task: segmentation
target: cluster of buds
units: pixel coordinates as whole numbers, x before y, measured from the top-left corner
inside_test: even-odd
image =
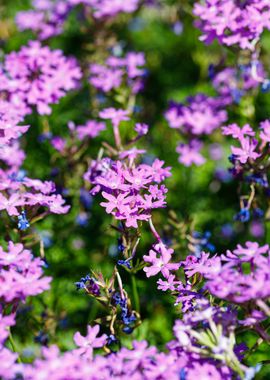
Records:
[[[108,280],[104,279],[102,273],[98,273],[92,272],[92,277],[88,274],[75,283],[77,290],[84,289],[86,293],[94,298],[106,309],[107,317],[96,320],[97,323],[107,324],[110,331],[110,344],[116,340],[115,336],[119,336],[122,332],[126,334],[132,333],[135,328],[140,325],[140,316],[138,312],[132,309],[131,301],[127,293],[123,288],[122,281],[117,269],[115,268],[111,278]]]

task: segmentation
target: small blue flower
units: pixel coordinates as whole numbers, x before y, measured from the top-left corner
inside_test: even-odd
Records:
[[[84,189],[80,189],[80,200],[84,207],[88,210],[90,209],[93,203],[93,198],[88,191]]]
[[[82,227],[84,227],[88,225],[88,214],[84,212],[81,212],[77,215],[76,220],[76,224]]]
[[[236,156],[233,154],[231,154],[228,158],[229,161],[233,164],[235,164],[236,160]]]
[[[107,344],[110,345],[117,342],[117,338],[114,336],[116,335],[110,334],[107,339]]]
[[[238,89],[233,89],[232,88],[231,93],[234,103],[239,104],[241,99],[244,94],[244,92],[242,90]]]
[[[186,373],[185,368],[182,368],[180,371],[179,376],[179,380],[185,380],[186,378]]]
[[[41,330],[38,334],[38,335],[35,336],[34,341],[41,344],[43,346],[47,346],[49,342],[49,336],[45,333],[42,331]]]
[[[21,230],[25,230],[30,227],[30,224],[28,220],[27,221],[26,212],[24,211],[22,211],[20,215],[18,217],[18,229]]]
[[[208,69],[208,76],[210,80],[213,80],[216,74],[216,72],[214,64],[210,63],[212,64],[209,64]]]
[[[262,209],[258,208],[254,208],[253,211],[253,215],[255,219],[259,219],[263,218],[264,214],[264,211]]]
[[[253,173],[255,174],[249,175],[244,179],[249,183],[254,182],[259,185],[264,187],[268,187],[268,182],[267,178],[265,174]]]
[[[183,24],[179,21],[178,21],[174,23],[172,28],[173,32],[177,35],[181,35],[183,31]]]
[[[83,289],[85,286],[84,282],[80,281],[78,282],[76,282],[74,283],[77,289],[78,290]]]
[[[131,316],[126,316],[122,317],[122,320],[125,325],[129,325],[136,321],[137,318],[133,315],[129,315]]]
[[[12,181],[23,182],[26,174],[26,171],[24,170],[20,170],[16,173],[17,172],[12,173],[9,177]]]
[[[255,375],[259,372],[262,366],[259,362],[255,367],[252,367],[248,368],[245,372],[244,380],[250,380],[254,379]]]
[[[262,92],[265,93],[269,91],[270,89],[270,80],[268,79],[267,79],[262,83],[261,88]]]
[[[229,223],[224,224],[221,228],[221,232],[222,236],[226,238],[230,238],[234,235],[234,231],[233,226]]]
[[[46,141],[46,140],[50,140],[52,137],[52,133],[50,132],[46,132],[41,134],[38,136],[38,142],[42,143]]]
[[[122,265],[128,268],[129,269],[131,269],[132,268],[129,260],[118,260],[117,264],[120,265]]]
[[[121,237],[117,239],[118,241],[118,251],[121,253],[124,251],[125,247],[123,244],[123,241]]]
[[[112,297],[112,300],[115,305],[119,305],[119,304],[121,301],[122,300],[120,294],[118,293],[114,293]]]
[[[125,326],[122,330],[123,332],[127,334],[131,334],[133,332],[133,328],[129,327],[130,326]]]
[[[245,208],[242,208],[244,209],[241,209],[239,213],[234,216],[234,220],[237,220],[244,223],[244,222],[248,222],[250,219],[250,213],[249,209]]]

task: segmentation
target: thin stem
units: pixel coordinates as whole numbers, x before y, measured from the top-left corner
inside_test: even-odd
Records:
[[[21,363],[22,363],[22,361],[18,352],[16,348],[16,345],[13,339],[12,332],[11,334],[11,330],[9,327],[8,331],[9,329],[9,341],[11,345],[12,349],[14,353],[17,353],[18,357],[18,362]]]
[[[125,294],[124,296],[122,281],[118,271],[116,271],[116,275],[118,283],[121,296],[122,299],[125,299]]]
[[[256,301],[257,306],[269,317],[270,317],[270,308],[268,306],[263,300],[260,299]]]
[[[151,218],[150,217],[149,224],[150,228],[152,233],[154,236],[158,241],[159,242],[161,242],[161,238],[157,231],[156,230],[154,226]]]
[[[254,185],[251,185],[251,191],[250,196],[248,200],[248,209],[250,208],[252,203],[255,196],[255,189]]]
[[[269,344],[270,344],[270,335],[265,331],[263,327],[259,325],[256,325],[255,324],[254,329],[258,334],[261,338]]]
[[[131,258],[135,258],[133,257],[135,256],[137,247],[140,241],[140,237],[138,238],[137,238],[136,242],[132,250]]]
[[[120,149],[121,147],[121,139],[118,125],[113,125],[113,129],[115,142],[117,148]]]

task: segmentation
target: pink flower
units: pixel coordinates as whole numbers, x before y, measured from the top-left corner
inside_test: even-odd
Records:
[[[257,146],[257,140],[249,138],[240,138],[241,148],[236,147],[232,146],[231,148],[232,152],[236,159],[237,159],[243,164],[244,164],[250,159],[256,160],[260,155],[259,153],[255,152],[255,150]]]
[[[1,307],[0,310],[0,348],[1,346],[7,338],[9,334],[9,327],[15,325],[15,316],[16,315],[12,314],[5,316],[2,313]]]
[[[14,51],[6,56],[4,62],[0,67],[0,91],[3,91],[7,94],[9,102],[15,107],[18,103],[22,105],[22,109],[24,109],[24,114],[29,113],[32,106],[36,106],[37,110],[40,114],[51,114],[50,104],[58,102],[68,91],[77,87],[78,81],[81,79],[82,73],[76,62],[73,58],[66,58],[60,50],[50,50],[48,46],[41,46],[40,41],[30,41],[28,45],[21,48],[19,52]]]
[[[106,129],[106,125],[102,122],[98,122],[94,120],[88,120],[85,125],[81,125],[77,126],[76,131],[77,134],[79,139],[82,140],[87,137],[94,138],[98,136],[100,132]]]
[[[168,278],[165,280],[160,279],[157,281],[158,287],[159,290],[166,291],[168,290],[173,291],[177,288],[175,287],[181,283],[180,281],[176,281],[176,279],[175,275],[170,274]]]
[[[92,358],[94,348],[98,348],[102,347],[106,344],[107,336],[106,334],[101,335],[103,336],[97,337],[97,334],[98,336],[100,330],[100,326],[96,325],[92,327],[88,325],[87,328],[87,333],[86,337],[82,336],[78,331],[74,335],[74,341],[77,346],[80,347],[77,351],[80,355],[85,355],[90,357],[88,358]]]
[[[17,371],[18,373],[20,365],[16,364],[17,357],[18,359],[18,354],[12,352],[6,348],[2,347],[0,347],[0,364],[1,362],[0,369],[0,378],[7,379],[13,379],[16,375]]]
[[[139,155],[146,153],[146,151],[142,149],[137,149],[136,147],[130,148],[132,149],[122,151],[119,155],[119,158],[122,159],[129,158],[130,160],[134,160]]]
[[[239,244],[238,243],[237,248],[232,251],[232,252],[228,250],[226,253],[226,256],[222,255],[221,257],[223,261],[241,262],[252,261],[258,259],[264,254],[268,253],[269,249],[269,245],[267,244],[264,245],[260,247],[258,243],[256,242],[251,242],[249,241],[245,243],[245,247],[244,247]]]
[[[182,261],[180,264],[184,266],[185,274],[189,277],[193,276],[194,274],[199,273],[203,275],[208,274],[213,274],[218,273],[221,267],[221,261],[219,257],[215,256],[214,255],[211,259],[209,253],[202,252],[200,258],[198,259]]]
[[[178,145],[177,149],[176,147],[176,152],[180,155],[178,159],[179,162],[188,167],[194,164],[198,166],[199,166],[205,163],[205,159],[199,152],[202,146],[202,142],[201,144],[198,140],[192,140],[188,145],[182,144]]]
[[[169,278],[171,270],[177,270],[180,265],[176,263],[169,263],[171,259],[173,253],[173,249],[168,248],[162,243],[158,243],[153,246],[153,249],[150,250],[148,256],[146,255],[143,256],[144,261],[151,264],[151,266],[145,267],[144,270],[146,273],[146,277],[156,276],[160,271],[165,278]]]
[[[30,127],[26,125],[19,125],[17,124],[23,121],[20,109],[14,105],[14,106],[9,102],[0,99],[0,144],[5,144],[9,143],[11,139],[19,138],[21,134],[25,133]]]
[[[23,198],[22,198],[21,194],[16,193],[12,194],[9,198],[7,198],[0,193],[0,210],[6,210],[9,215],[12,216],[17,216],[19,215],[19,211],[17,209],[18,206],[22,206],[23,204]]]
[[[241,128],[236,124],[235,123],[227,126],[222,127],[222,134],[225,135],[232,135],[233,138],[241,140],[242,139],[246,136],[254,136],[255,134],[255,133],[251,127],[250,128],[249,124],[244,125],[243,128]]]
[[[208,97],[203,94],[197,94],[196,96],[187,98],[187,106],[186,104],[171,102],[169,109],[165,114],[165,115],[170,127],[178,129],[187,134],[198,135],[211,133],[227,120],[227,112],[221,109],[221,102],[218,98]]]
[[[30,251],[24,249],[22,244],[14,244],[10,241],[8,245],[8,251],[4,252],[2,249],[0,252],[0,298],[3,298],[7,303],[16,300],[20,300],[24,301],[27,296],[31,296],[39,294],[48,289],[51,279],[50,277],[43,277],[43,272],[42,267],[44,263],[40,258],[34,258]]]
[[[138,133],[139,136],[142,136],[147,134],[149,129],[149,126],[147,124],[143,123],[136,123],[135,126],[134,130]]]
[[[119,87],[121,87],[120,86],[122,82],[123,72],[121,69],[117,69],[104,66],[105,65],[96,64],[92,64],[90,67],[90,72],[91,74],[90,79],[90,83],[96,88],[101,90],[105,92],[108,92]]]
[[[111,120],[114,127],[118,127],[121,121],[126,121],[130,119],[128,115],[129,115],[129,111],[124,110],[120,109],[116,109],[111,107],[112,108],[107,108],[102,110],[99,114],[99,116],[103,119],[109,119]]]
[[[270,142],[270,121],[268,120],[266,120],[260,123],[261,132],[260,133],[260,138],[264,141],[268,143]]]
[[[51,139],[51,144],[55,149],[61,153],[63,153],[66,146],[66,140],[58,136],[56,136]]]
[[[102,192],[102,196],[109,202],[101,202],[100,206],[105,207],[107,213],[112,213],[112,211],[116,208],[120,209],[128,203],[128,199],[126,199],[127,195],[127,193],[121,193],[117,196],[114,196],[105,192]]]

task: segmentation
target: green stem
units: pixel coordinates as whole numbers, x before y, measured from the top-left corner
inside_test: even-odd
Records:
[[[22,361],[16,348],[15,342],[14,342],[10,328],[9,329],[9,341],[11,345],[11,347],[13,351],[13,352],[18,354],[18,362],[21,363],[22,363]]]

